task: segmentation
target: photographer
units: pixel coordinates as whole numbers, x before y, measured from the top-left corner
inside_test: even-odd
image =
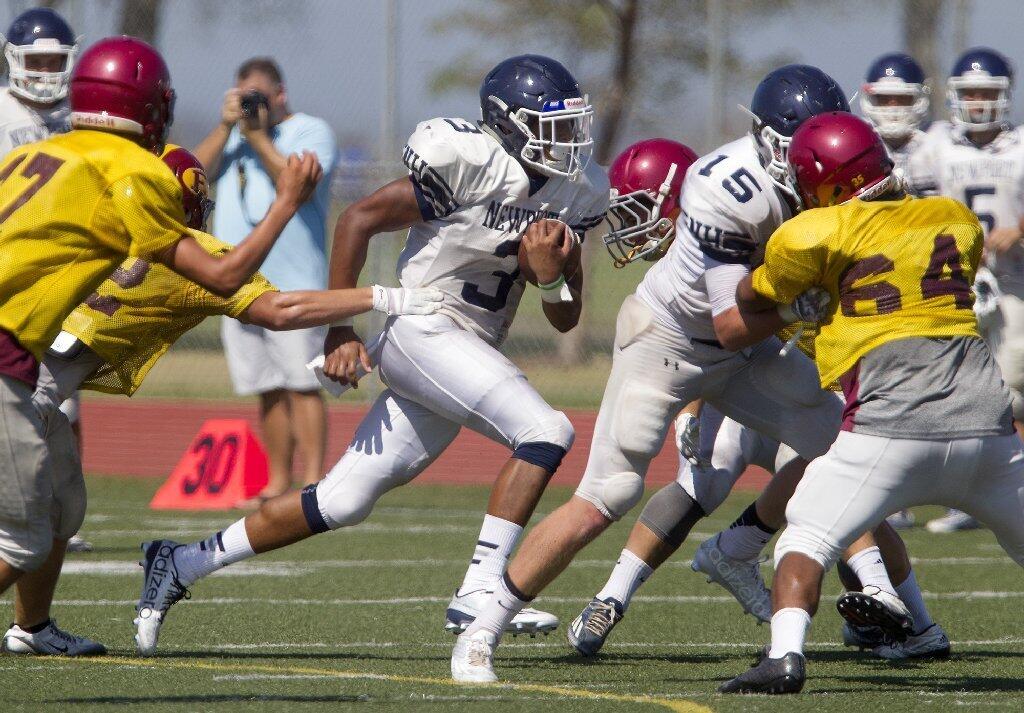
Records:
[[[287,226],[260,271],[281,290],[325,289],[327,281],[325,223],[329,206],[330,173],[336,163],[337,150],[333,132],[324,120],[290,110],[280,68],[272,58],[257,57],[246,61],[237,70],[236,85],[225,93],[220,122],[193,151],[216,182],[216,207],[213,231],[216,237],[233,244],[244,238],[263,217],[274,198],[275,179],[291,153],[315,152],[326,174],[312,197]],[[304,365],[322,352],[324,328],[274,332],[226,318],[222,320],[222,338],[234,389],[239,395],[259,394],[263,438],[269,459],[269,482],[258,499],[279,495],[290,488],[293,451],[297,448],[304,460],[303,484],[316,482],[322,475],[327,419],[317,380]]]

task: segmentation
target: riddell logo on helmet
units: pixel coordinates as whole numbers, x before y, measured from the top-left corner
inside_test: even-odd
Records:
[[[117,125],[116,118],[111,116],[91,113],[79,113],[75,112],[73,118],[76,124],[107,128],[116,128]]]
[[[577,97],[575,98],[569,98],[564,100],[563,102],[565,109],[576,109],[585,107],[585,102],[583,98]]]

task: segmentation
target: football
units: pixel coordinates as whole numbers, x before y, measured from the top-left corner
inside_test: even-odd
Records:
[[[530,265],[529,258],[524,243],[520,242],[518,257],[519,261],[519,268],[524,278],[533,285],[537,284],[536,274]],[[567,278],[571,277],[579,270],[581,255],[581,247],[580,243],[577,239],[563,268],[563,275]],[[557,223],[565,226],[565,223],[556,219],[544,219],[539,222],[548,223]]]

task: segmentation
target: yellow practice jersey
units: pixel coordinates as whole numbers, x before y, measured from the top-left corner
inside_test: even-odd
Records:
[[[977,217],[962,204],[949,198],[906,198],[900,200],[867,202],[855,199],[843,205],[809,210],[783,224],[768,240],[764,264],[753,272],[753,288],[761,296],[786,305],[811,286],[826,288],[831,297],[830,313],[822,322],[814,347],[822,384],[828,385],[849,370],[867,352],[887,342],[912,337],[978,336],[971,288],[982,251],[983,235]]]
[[[139,258],[129,258],[65,319],[63,329],[72,334],[100,356],[107,363],[82,384],[82,388],[131,395],[136,391],[154,364],[181,336],[209,316],[222,314],[236,319],[262,294],[277,289],[258,272],[232,296],[222,299],[160,264],[151,264]],[[215,255],[227,252],[231,246],[203,232],[188,230],[205,250]]]
[[[14,149],[0,164],[0,327],[12,334],[39,360],[58,333],[63,320],[128,256],[150,256],[172,245],[186,233],[179,182],[160,158],[126,139],[110,133],[78,130]]]

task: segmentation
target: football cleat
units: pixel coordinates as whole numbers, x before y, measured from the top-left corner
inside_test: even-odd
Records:
[[[94,548],[93,544],[85,539],[80,535],[76,534],[69,539],[65,551],[73,553],[92,552]]]
[[[980,523],[973,517],[959,510],[950,509],[946,515],[940,518],[934,519],[926,523],[926,528],[930,533],[942,534],[977,529],[981,527]]]
[[[570,644],[579,654],[586,657],[596,655],[600,650],[611,631],[624,616],[622,604],[615,599],[610,597],[604,600],[594,598],[572,622],[567,631],[567,637]]]
[[[878,657],[889,660],[922,659],[944,659],[949,657],[951,650],[951,644],[946,634],[939,624],[934,624],[918,634],[912,634],[903,642],[888,640],[881,645],[873,649],[873,653]]]
[[[481,630],[471,635],[463,634],[458,636],[451,656],[451,671],[452,677],[456,682],[471,683],[492,683],[498,680],[493,669],[493,654],[499,640],[490,632]]]
[[[861,593],[853,591],[842,594],[837,601],[836,607],[841,616],[852,625],[863,627],[870,626],[877,626],[887,635],[898,641],[905,641],[913,630],[913,620],[908,609],[898,596],[884,591],[873,585],[866,585]]]
[[[133,620],[136,627],[135,641],[139,655],[150,656],[155,653],[160,632],[168,611],[172,605],[183,598],[189,598],[190,594],[185,586],[180,582],[173,554],[184,545],[168,540],[155,540],[142,544],[144,559],[140,564],[144,569],[144,580],[139,600],[136,607],[137,617]]]
[[[704,573],[708,577],[707,581],[719,584],[732,594],[741,605],[745,612],[753,615],[761,622],[770,622],[772,615],[771,595],[761,576],[759,560],[746,561],[730,558],[719,549],[718,544],[720,535],[716,535],[700,544],[690,567],[695,571]]]
[[[774,659],[762,654],[758,663],[746,672],[722,684],[718,690],[722,693],[794,694],[801,690],[806,680],[806,663],[803,655],[791,651],[781,658]]]
[[[457,589],[446,611],[445,631],[460,635],[476,618],[493,592],[482,589],[461,593]],[[546,635],[558,628],[559,620],[555,615],[528,607],[521,610],[505,628],[505,632],[510,633],[514,636],[525,634],[533,637],[540,633]]]
[[[916,520],[914,514],[909,510],[901,510],[887,517],[886,520],[890,526],[897,530],[911,529],[915,524]]]
[[[845,646],[854,647],[864,650],[869,649],[874,649],[886,643],[887,638],[882,630],[876,626],[861,626],[852,624],[844,620],[842,627],[842,632],[843,642]]]
[[[16,624],[12,624],[3,637],[0,648],[5,653],[44,656],[94,656],[107,654],[106,646],[87,638],[74,635],[59,628],[55,620],[50,619],[46,627],[40,631],[33,633],[24,630]]]

